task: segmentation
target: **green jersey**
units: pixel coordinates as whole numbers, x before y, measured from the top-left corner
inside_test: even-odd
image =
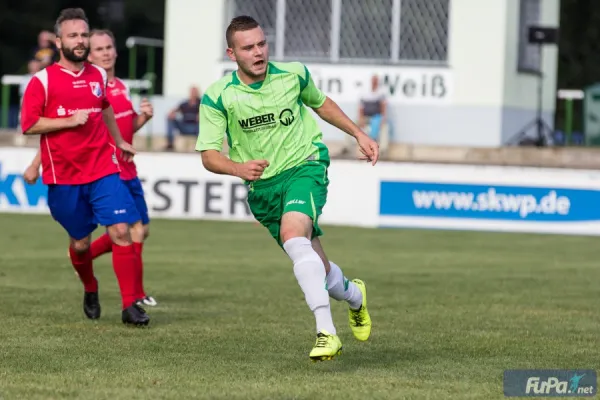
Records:
[[[236,71],[212,84],[205,92],[200,107],[200,130],[196,146],[196,151],[213,150],[222,151],[223,139],[226,135],[230,149],[229,154],[232,161],[240,163],[262,159],[266,160],[271,164],[264,171],[261,179],[267,179],[289,169],[300,165],[308,160],[321,160],[329,163],[328,151],[322,140],[322,133],[315,119],[308,108],[319,108],[327,97],[315,85],[307,68],[301,63],[287,63],[269,62],[266,77],[263,81],[247,85],[239,80]]]

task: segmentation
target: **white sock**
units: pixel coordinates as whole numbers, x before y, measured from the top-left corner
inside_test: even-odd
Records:
[[[339,266],[334,263],[330,260],[330,271],[327,276],[328,290],[330,296],[339,301],[343,300],[347,301],[350,307],[355,310],[360,309],[362,302],[362,293],[355,283],[346,278],[343,274]]]
[[[334,326],[331,314],[328,291],[326,289],[326,276],[324,264],[319,256],[312,247],[311,241],[303,237],[298,237],[287,240],[283,245],[284,249],[293,262],[294,273],[301,288],[305,296],[305,299],[310,309],[315,314],[317,333],[321,330],[325,330],[331,334],[336,334],[336,330]]]

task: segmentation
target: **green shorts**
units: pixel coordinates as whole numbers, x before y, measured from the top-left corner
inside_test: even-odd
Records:
[[[282,246],[280,235],[280,226],[282,217],[286,212],[293,211],[300,212],[310,217],[313,222],[312,238],[323,235],[322,231],[318,224],[318,219],[326,202],[329,181],[327,166],[324,162],[313,161],[285,171],[278,175],[263,181],[259,181],[251,184],[248,194],[248,204],[253,215],[263,226],[267,228],[274,239]]]

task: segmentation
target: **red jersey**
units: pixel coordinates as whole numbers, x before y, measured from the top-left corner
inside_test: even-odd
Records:
[[[129,90],[125,83],[116,77],[113,81],[108,82],[107,87],[107,97],[113,109],[120,132],[124,140],[130,144],[132,144],[134,133],[134,121],[137,115],[130,98]],[[137,170],[134,161],[128,162],[121,159],[119,151],[119,160],[121,172],[120,177],[124,180],[129,180],[137,177]]]
[[[81,70],[77,72],[70,71],[56,63],[36,73],[29,83],[24,93],[22,107],[21,126],[23,133],[36,124],[40,117],[56,119],[69,117],[79,110],[86,110],[90,112],[86,123],[77,127],[60,130],[41,135],[40,142],[42,169],[42,180],[44,184],[57,184],[72,185],[89,183],[111,174],[120,172],[116,154],[116,150],[107,127],[103,120],[102,111],[111,106],[106,97],[107,76],[105,70],[86,62]]]

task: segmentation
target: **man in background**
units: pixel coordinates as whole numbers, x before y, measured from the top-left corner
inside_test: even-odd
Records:
[[[174,150],[174,131],[177,130],[181,135],[192,136],[195,143],[195,139],[199,132],[199,112],[201,100],[201,95],[199,89],[196,87],[191,87],[188,99],[180,104],[169,113],[167,127],[167,145],[166,150]],[[181,116],[178,118],[178,113]]]
[[[90,34],[90,53],[87,61],[103,68],[107,73],[107,97],[114,110],[117,123],[124,140],[133,145],[133,138],[136,132],[144,126],[153,116],[153,107],[147,99],[142,99],[139,113],[135,111],[131,99],[129,89],[125,83],[115,75],[115,66],[117,58],[116,41],[113,33],[108,30],[92,30]],[[120,177],[131,194],[141,218],[142,226],[137,225],[132,228],[131,236],[135,250],[142,256],[144,242],[149,234],[149,215],[144,193],[141,182],[138,176],[137,169],[134,161],[125,162],[119,157]],[[92,258],[94,259],[103,254],[112,252],[110,234],[106,233],[92,242],[91,246]],[[138,298],[137,303],[141,305],[154,306],[158,304],[153,297],[146,294],[143,282],[143,261],[139,266],[137,281]]]
[[[380,86],[378,75],[373,75],[371,79],[371,88],[362,95],[360,99],[360,103],[358,121],[358,126],[364,130],[367,129],[371,138],[379,142],[383,127],[388,122],[387,113],[387,95],[384,88]]]
[[[55,34],[51,32],[47,31],[41,31],[38,36],[38,42],[37,47],[33,50],[32,59],[37,60],[40,64],[40,70],[51,64],[55,61],[57,61],[58,52],[54,43],[56,38]]]
[[[382,156],[387,152],[389,141],[390,126],[387,107],[387,92],[385,88],[380,85],[380,79],[376,74],[371,77],[370,87],[366,89],[359,99],[359,105],[357,125],[379,144],[380,152]],[[354,145],[353,141],[346,140],[346,144],[342,150],[342,155],[348,154]]]

